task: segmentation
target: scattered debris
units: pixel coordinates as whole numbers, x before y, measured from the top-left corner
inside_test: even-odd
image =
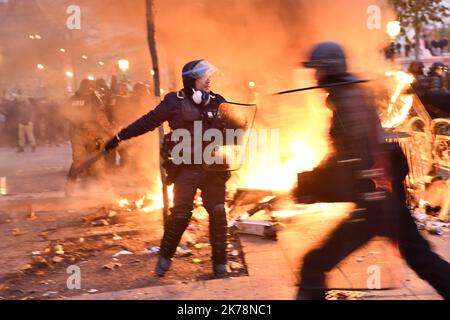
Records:
[[[122,237],[118,235],[114,235],[113,240],[115,241],[122,240]]]
[[[443,234],[443,230],[442,230],[441,226],[433,224],[434,223],[429,223],[425,225],[425,230],[430,234],[438,235],[442,235]]]
[[[85,241],[85,239],[81,237],[80,236],[79,241],[80,243],[84,243]]]
[[[23,266],[20,270],[22,271],[26,271],[31,269],[34,267],[30,264],[27,264]]]
[[[239,255],[239,251],[237,250],[232,250],[230,253],[231,256],[238,256]]]
[[[113,257],[117,257],[123,255],[133,255],[133,253],[129,251],[125,250],[121,250],[123,251],[120,251],[113,255]]]
[[[180,257],[187,257],[193,255],[192,251],[188,249],[185,249],[179,246],[178,246],[176,250],[176,255]]]
[[[204,260],[197,258],[195,258],[191,261],[194,263],[199,264],[197,263],[202,263],[203,261]]]
[[[150,253],[157,253],[161,250],[160,249],[159,247],[150,247],[152,248],[148,248],[147,251]]]
[[[205,247],[205,244],[201,243],[198,243],[194,245],[194,248],[199,249],[201,249]]]
[[[64,253],[63,246],[61,245],[56,245],[55,244],[54,249],[55,254],[60,255],[64,255]]]
[[[62,263],[64,260],[64,258],[58,256],[54,256],[52,259],[52,262],[57,263]]]
[[[327,292],[326,296],[326,300],[355,300],[363,297],[367,294],[363,292],[351,291],[335,290],[331,290]]]
[[[121,267],[122,265],[121,263],[115,262],[111,262],[103,266],[104,269],[115,270],[117,268]]]
[[[235,271],[244,269],[244,266],[241,264],[237,262],[231,261],[230,260],[229,264],[228,264],[231,270]]]
[[[33,251],[32,254],[33,256],[42,255],[41,251]]]
[[[110,210],[108,214],[108,217],[111,218],[115,217],[118,213],[116,211]]]
[[[58,294],[58,292],[54,291],[48,291],[43,294],[42,295],[43,297],[47,297],[49,296]]]
[[[40,256],[33,256],[33,260],[35,265],[38,266],[45,266],[50,267],[50,264],[48,262],[44,257]]]
[[[96,293],[100,290],[95,289],[91,289],[87,292],[92,294],[95,293]]]
[[[18,228],[16,228],[12,230],[12,235],[15,236],[20,236],[26,233],[26,232],[23,231]]]
[[[448,223],[441,222],[438,218],[431,215],[427,215],[425,212],[425,209],[416,208],[412,214],[412,218],[413,217],[419,230],[426,230],[430,234],[436,235],[443,236],[449,225]]]
[[[427,221],[428,217],[428,216],[425,212],[419,211],[415,211],[412,215],[415,220],[419,223],[425,223]]]
[[[46,229],[39,233],[38,236],[43,237],[45,239],[46,239],[48,234],[56,231],[56,229],[54,228],[48,228],[50,229]]]
[[[358,256],[357,258],[356,256],[356,261],[359,262],[363,262],[365,259],[365,257],[363,256]]]
[[[240,233],[261,236],[267,239],[273,240],[277,240],[277,229],[273,222],[269,221],[236,220],[233,223],[230,228],[232,232],[238,232]]]
[[[108,226],[109,224],[109,222],[105,219],[99,219],[101,220],[96,220],[91,222],[91,225],[95,227],[100,226]]]

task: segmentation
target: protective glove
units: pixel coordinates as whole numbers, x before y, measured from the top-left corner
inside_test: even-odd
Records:
[[[121,140],[118,135],[116,135],[108,141],[107,142],[104,147],[104,149],[106,152],[110,152],[118,146]]]

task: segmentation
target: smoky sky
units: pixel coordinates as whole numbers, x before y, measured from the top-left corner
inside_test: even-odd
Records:
[[[338,41],[345,47],[351,69],[362,76],[376,74],[384,69],[380,50],[390,42],[384,31],[387,21],[393,18],[386,0],[212,0],[154,0],[157,51],[159,56],[162,88],[164,92],[179,89],[181,85],[180,70],[188,60],[204,58],[220,69],[213,78],[212,90],[219,92],[230,100],[246,102],[257,99],[259,105],[256,126],[281,129],[282,157],[288,157],[289,145],[297,138],[306,141],[316,150],[318,160],[327,152],[324,144],[330,116],[320,105],[323,101],[322,93],[316,92],[286,97],[279,101],[268,98],[268,93],[313,84],[312,73],[301,69],[301,62],[307,59],[312,46],[319,41]],[[74,1],[52,0],[14,0],[0,5],[0,89],[22,88],[31,96],[38,86],[45,86],[53,94],[62,100],[69,80],[65,76],[65,70],[74,70],[78,81],[89,74],[108,79],[111,67],[119,58],[127,58],[130,62],[129,78],[132,82],[141,81],[151,83],[151,63],[147,41],[144,0],[78,0]],[[68,30],[65,25],[68,15],[65,10],[71,3],[81,7],[81,30]],[[368,5],[379,5],[381,12],[380,29],[371,30],[367,29]],[[40,41],[32,40],[27,36],[38,33],[43,37]],[[158,152],[153,152],[148,156],[156,166]],[[36,70],[36,63],[42,63],[46,70]],[[252,81],[256,84],[252,91],[247,84]],[[58,51],[62,47],[68,51],[64,54]],[[99,66],[98,61],[104,61],[106,66]],[[84,53],[88,60],[80,59]],[[155,106],[149,105],[148,111]]]

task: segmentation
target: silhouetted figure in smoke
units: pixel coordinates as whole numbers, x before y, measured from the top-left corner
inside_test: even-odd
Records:
[[[217,276],[225,276],[227,272],[226,265],[227,255],[226,251],[227,225],[225,209],[225,184],[229,176],[229,172],[216,172],[208,171],[204,168],[203,149],[201,145],[199,150],[194,146],[190,153],[186,150],[181,164],[170,162],[171,157],[167,157],[166,168],[169,174],[166,180],[174,183],[174,204],[165,227],[164,235],[161,244],[160,254],[155,271],[157,275],[162,276],[170,269],[171,262],[181,238],[189,223],[192,214],[194,198],[198,188],[202,190],[202,200],[210,218],[210,240],[212,251],[213,272]],[[167,121],[173,131],[184,132],[190,135],[190,143],[193,142],[195,124],[201,124],[203,130],[211,128],[217,115],[219,106],[225,99],[219,95],[210,91],[210,76],[216,69],[205,60],[197,60],[187,63],[182,69],[183,89],[177,92],[172,92],[166,95],[163,101],[154,109],[121,131],[105,145],[105,150],[110,151],[115,149],[121,140],[126,140],[139,136],[155,129]],[[201,163],[195,163],[194,159],[199,155],[203,158]],[[170,150],[166,150],[168,155],[172,154]]]
[[[2,113],[4,117],[4,126],[2,134],[4,138],[5,143],[10,146],[14,148],[17,144],[18,134],[18,124],[16,102],[16,95],[10,92],[4,92],[4,93],[0,108],[0,113]]]
[[[424,70],[425,66],[424,66],[423,62],[419,61],[420,60],[416,60],[412,62],[411,63],[408,69],[408,72],[414,76],[414,81],[412,85],[413,88],[417,94],[417,95],[421,95],[425,93],[428,89],[429,85],[429,82],[427,77],[424,72]]]
[[[111,91],[107,84],[106,80],[102,78],[100,78],[96,80],[96,92],[97,94],[100,98],[105,106],[108,106],[111,93]]]
[[[405,57],[408,58],[409,58],[409,57],[411,53],[411,45],[409,44],[405,44]]]
[[[325,274],[331,270],[351,253],[366,243],[376,235],[389,237],[398,243],[401,253],[411,268],[423,279],[427,281],[446,299],[450,299],[450,264],[431,251],[429,244],[420,234],[406,205],[405,191],[402,182],[408,171],[408,165],[400,147],[396,144],[383,143],[381,126],[373,103],[362,86],[356,84],[343,86],[328,88],[329,95],[326,103],[333,113],[330,135],[336,151],[326,163],[321,165],[344,173],[347,181],[324,181],[324,183],[335,183],[337,192],[346,188],[355,194],[354,200],[358,208],[343,222],[339,225],[322,245],[305,256],[301,272],[298,299],[324,299],[326,287]],[[309,61],[305,65],[316,70],[316,78],[321,85],[350,81],[356,79],[347,70],[345,55],[340,45],[331,42],[317,44],[312,51]],[[373,179],[373,183],[368,179],[355,178],[370,169],[381,169],[381,173]],[[368,196],[384,190],[385,194],[381,193],[377,198]]]
[[[447,67],[444,63],[440,62],[436,62],[434,63],[433,63],[430,69],[429,76],[428,74],[429,90],[431,92],[445,92],[447,91],[446,84]]]
[[[35,111],[34,107],[27,97],[22,94],[21,90],[18,90],[16,102],[17,113],[18,117],[18,153],[24,152],[25,145],[26,141],[28,141],[34,153],[36,146],[36,141],[34,133]]]
[[[95,153],[103,148],[105,138],[113,135],[113,130],[107,118],[105,107],[100,99],[95,92],[95,82],[84,78],[81,82],[79,90],[72,96],[63,108],[63,114],[70,123],[70,130],[69,134],[72,148],[72,161],[71,170],[78,167]],[[94,177],[99,180],[105,177],[105,166],[104,159],[100,159],[89,168],[89,175]],[[65,189],[66,195],[69,196],[73,193],[76,181],[69,174]]]
[[[137,114],[135,110],[137,106],[133,104],[132,96],[130,94],[128,90],[127,83],[123,82],[117,82],[114,86],[109,98],[107,110],[109,119],[115,131],[117,131],[126,126],[136,118]],[[108,164],[112,169],[116,163],[116,156],[118,156],[120,160],[117,164],[123,168],[127,167],[128,172],[136,171],[134,169],[133,161],[128,148],[122,147],[114,152],[110,155],[108,155]]]
[[[152,96],[150,93],[148,86],[141,82],[137,82],[133,87],[132,96],[131,94],[131,99],[135,109],[140,113],[148,107],[152,102]]]

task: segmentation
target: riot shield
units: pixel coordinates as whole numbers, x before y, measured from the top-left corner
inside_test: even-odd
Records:
[[[204,153],[204,168],[209,171],[236,171],[242,166],[249,138],[253,125],[257,110],[257,106],[252,104],[240,104],[227,102],[220,104],[217,115],[213,123],[213,130],[211,136],[206,138],[211,142],[206,147]]]

